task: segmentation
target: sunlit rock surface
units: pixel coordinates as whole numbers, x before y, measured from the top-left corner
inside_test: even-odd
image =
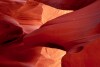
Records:
[[[31,1],[19,0],[11,0],[5,1],[7,0],[1,0],[0,3],[0,13],[4,14],[8,16],[14,20],[14,23],[12,20],[11,22],[15,24],[21,28],[22,27],[24,32],[20,34],[27,33],[27,34],[37,29],[42,25],[48,21],[55,18],[59,16],[67,13],[71,11],[65,11],[57,9],[54,8],[40,3],[38,4],[39,3],[34,3],[34,2],[30,0]],[[27,67],[31,66],[34,67],[32,66],[39,67],[61,67],[61,59],[63,55],[64,57],[65,52],[61,50],[55,49],[50,48],[42,47],[42,51],[40,52],[40,47],[39,50],[37,49],[39,48],[33,49],[29,49],[27,47],[28,51],[23,52],[23,50],[26,50],[17,46],[9,46],[11,47],[7,46],[8,47],[3,46],[5,47],[0,47],[1,53],[0,51],[0,66],[3,67],[24,67],[29,66]],[[16,45],[23,45],[24,44],[19,44],[20,42]],[[14,27],[12,26],[13,28],[11,29],[15,31]],[[43,55],[38,55],[38,53],[42,53],[41,54]],[[33,56],[35,53],[37,57]],[[5,38],[6,37],[2,37],[4,40]],[[10,20],[9,18],[5,17],[6,18]],[[1,23],[0,23],[1,26],[3,24]],[[2,55],[1,51],[2,52],[4,52]],[[38,60],[36,59],[38,56]],[[3,30],[3,28],[0,28],[1,29]],[[6,36],[8,34],[7,32]],[[15,45],[17,44],[13,43]],[[7,31],[6,29],[5,31]],[[12,37],[11,35],[10,37]],[[1,36],[0,37],[1,39]],[[30,55],[32,56],[29,56]]]
[[[100,26],[100,14],[100,8],[98,8],[100,2],[98,3],[93,4],[85,9],[73,12],[74,13],[67,14],[66,13],[72,12],[73,11],[55,9],[55,8],[45,5],[41,3],[34,2],[33,0],[0,0],[0,14],[1,12],[0,19],[0,27],[1,31],[0,32],[0,45],[1,43],[0,50],[0,67],[61,67],[61,58],[62,60],[62,67],[100,67],[100,51],[100,45],[99,47],[100,41],[100,30],[99,32]],[[57,49],[49,48],[45,47],[31,48],[28,46],[24,46],[24,43],[20,41],[24,40],[23,39],[23,36],[25,36],[35,30],[40,28],[39,27],[43,24],[42,29],[45,29],[46,27],[46,31],[44,30],[47,34],[55,34],[50,31],[52,28],[54,33],[56,31],[60,33],[58,35],[57,33],[54,38],[58,40],[59,41],[55,41],[55,39],[53,42],[62,43],[64,44],[60,44],[65,47],[65,49],[69,48],[70,49],[66,55],[64,51]],[[66,46],[67,44],[63,42],[66,41],[70,42],[68,44],[72,45],[75,44],[75,45],[73,48],[71,45],[71,48]],[[60,39],[63,39],[63,41],[61,42],[60,41],[56,36],[59,36],[61,33]],[[59,23],[58,25],[54,25],[54,26],[51,24],[57,24],[55,23]],[[62,33],[66,33],[63,37]],[[70,43],[71,40],[73,40],[74,41]],[[80,44],[78,45],[76,47],[76,44]],[[46,26],[49,26],[47,29]],[[65,16],[62,14],[66,14]],[[42,38],[38,39],[40,38],[37,39],[40,40]],[[56,17],[61,16],[58,18]],[[49,21],[48,22],[48,23],[45,22]],[[9,26],[5,26],[8,25],[10,25]],[[56,30],[59,29],[59,31]],[[82,44],[79,43],[82,42]],[[65,19],[66,17],[66,21]],[[16,32],[17,30],[17,34]],[[14,41],[13,39],[14,37]],[[63,56],[63,60],[62,58]]]
[[[98,56],[100,55],[99,51],[98,53],[100,46],[99,47],[100,41],[100,30],[99,32],[100,26],[100,8],[97,7],[100,5],[100,1],[97,1],[92,4],[91,4],[88,6],[81,9],[68,14],[62,16],[58,18],[54,19],[43,25],[40,29],[35,32],[34,31],[32,36],[32,33],[29,38],[25,40],[27,42],[25,43],[30,43],[31,45],[35,43],[35,44],[38,43],[36,44],[43,43],[54,43],[53,45],[55,44],[61,46],[66,50],[68,50],[68,53],[63,57],[62,62],[62,67],[90,67],[88,66],[94,67],[98,67],[100,66],[100,62],[99,62],[100,60]],[[33,39],[30,41],[29,39]],[[32,40],[36,40],[34,41],[32,41]],[[44,45],[47,46],[47,45],[48,44]],[[43,34],[45,35],[40,35]],[[37,34],[37,38],[36,36]],[[38,40],[39,39],[41,40]]]

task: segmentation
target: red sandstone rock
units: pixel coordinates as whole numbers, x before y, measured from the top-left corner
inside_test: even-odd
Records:
[[[19,27],[21,26],[17,24],[19,23],[12,18],[3,14],[0,14],[0,31],[1,29],[0,34],[0,42],[1,46],[3,44],[5,44],[11,40],[21,37],[23,35],[23,31],[21,27]]]
[[[36,3],[34,8],[35,9],[29,10],[31,9],[29,4],[21,2],[19,6],[18,6],[16,11],[13,7],[13,9],[8,9],[12,11],[6,13],[7,10],[4,9],[0,12],[13,17],[23,25],[24,29],[27,29],[31,31],[36,27],[29,28],[30,25],[33,20],[34,22],[31,24],[35,25],[42,25],[41,22],[43,22],[43,23],[47,21],[49,22],[45,24],[41,27],[41,28],[35,31],[31,34],[26,37],[25,40],[25,44],[29,44],[26,46],[24,46],[24,44],[17,41],[18,43],[14,42],[10,43],[14,45],[0,47],[0,67],[24,67],[28,66],[28,67],[36,65],[36,67],[48,67],[46,66],[59,67],[55,65],[60,63],[61,58],[62,56],[58,53],[65,54],[58,50],[57,54],[55,49],[43,48],[42,54],[44,54],[41,57],[40,52],[41,48],[32,49],[34,44],[39,45],[46,46],[45,43],[49,43],[48,47],[52,47],[50,45],[56,45],[56,46],[56,48],[60,48],[57,45],[61,46],[62,47],[66,50],[69,50],[68,55],[65,55],[65,57],[63,57],[62,64],[63,67],[80,67],[84,66],[89,67],[89,66],[94,67],[100,67],[98,60],[99,61],[99,48],[100,35],[98,35],[99,33],[100,26],[100,22],[96,22],[99,21],[99,11],[100,9],[98,9],[99,2],[90,6],[87,7],[82,10],[79,10],[69,14],[64,15],[58,18],[57,17],[61,15],[66,13],[66,11],[59,13],[60,11],[60,10],[49,7],[45,5],[44,6],[40,5],[39,7],[37,6],[36,5],[39,5]],[[8,32],[12,32],[16,30],[21,31],[21,33],[15,36],[23,35],[22,30],[18,25],[9,24],[12,20],[10,22],[6,24],[8,25],[11,25],[12,27],[8,29],[5,29],[3,24],[2,22],[0,27],[4,30],[3,31],[4,34],[1,34],[1,35],[3,40],[5,37],[5,36],[3,37],[2,35],[6,34],[7,35],[8,35]],[[26,26],[24,24],[30,23],[29,24],[29,26]],[[0,43],[6,42],[5,41],[5,40],[1,41]],[[3,3],[8,3],[8,1],[4,1]],[[35,63],[37,60],[38,59],[38,62],[35,65]],[[32,13],[32,11],[36,13],[37,14]],[[7,40],[11,39],[9,38],[5,39]],[[7,9],[12,5],[8,6]],[[46,10],[48,13],[45,14]],[[55,16],[53,15],[52,17],[53,12],[55,15]],[[90,10],[92,12],[87,12]],[[43,12],[41,16],[41,14],[42,10]],[[34,19],[37,21],[35,23]],[[8,31],[7,32],[7,33],[4,33],[4,32]],[[13,20],[16,24],[15,20]],[[38,57],[40,57],[40,59],[39,60]],[[55,62],[59,62],[57,64]],[[47,20],[51,20],[52,21],[49,21]],[[13,2],[9,3],[11,4]],[[14,33],[13,37],[15,35]],[[43,9],[40,8],[42,7]],[[47,11],[50,10],[52,11]],[[42,16],[42,21],[41,19]],[[11,19],[13,18],[8,18]],[[31,47],[29,46],[32,45]],[[3,5],[2,3],[1,5]],[[18,13],[17,11],[18,9]],[[57,12],[58,10],[58,14]],[[96,14],[97,12],[98,14]],[[50,19],[54,19],[52,20]],[[93,38],[92,36],[93,34]],[[10,37],[12,37],[11,35]],[[84,44],[85,42],[85,46]],[[60,60],[58,60],[59,58]],[[33,2],[32,3],[33,5]],[[23,12],[24,11],[26,12]],[[14,13],[11,13],[12,12]],[[36,17],[37,16],[39,17]],[[28,32],[29,34],[29,31]],[[21,39],[20,40],[21,42]],[[73,46],[74,45],[76,46]],[[55,56],[54,54],[55,53]],[[1,62],[2,61],[4,62]],[[48,62],[45,62],[46,61]],[[43,64],[44,63],[46,64]]]
[[[98,7],[100,3],[100,1],[97,1],[92,4],[82,9],[76,11],[72,13],[64,15],[60,17],[50,21],[47,22],[49,23],[44,24],[41,28],[35,31],[28,36],[26,37],[25,41],[26,45],[28,43],[29,45],[29,42],[31,46],[35,46],[39,45],[43,46],[47,46],[51,47],[55,45],[56,49],[58,45],[59,46],[62,47],[66,50],[68,50],[68,57],[67,55],[63,58],[62,63],[63,67],[85,67],[83,66],[87,67],[91,66],[92,67],[99,67],[100,65],[99,60],[100,62],[98,55],[99,57],[100,53],[98,52],[100,47],[99,45],[100,41],[100,30],[99,32],[100,26],[100,18],[99,20],[100,16],[100,11],[99,13],[100,9]],[[98,50],[98,51],[96,50],[97,48]],[[30,42],[29,40],[30,38]],[[97,53],[95,53],[96,51]],[[38,40],[39,39],[41,40]]]
[[[91,3],[95,1],[96,0],[86,0],[88,1],[84,0],[79,0],[81,1],[73,0],[69,1],[71,0],[33,0],[36,1],[41,2],[45,4],[49,5],[53,7],[61,9],[63,9],[67,10],[65,9],[70,10],[76,10],[86,6]]]
[[[23,33],[22,29],[21,29],[22,25],[26,33],[30,33],[30,32],[35,30],[36,29],[40,26],[47,21],[57,17],[58,16],[62,15],[63,14],[67,12],[65,11],[60,10],[44,5],[43,7],[42,4],[38,5],[39,6],[28,8],[33,5],[28,4],[30,3],[21,2],[21,4],[19,0],[19,5],[16,3],[14,3],[15,1],[9,3],[9,1],[5,2],[7,1],[1,1],[1,2],[5,3],[0,5],[5,6],[9,6],[4,9],[4,8],[1,7],[2,10],[0,12],[4,14],[1,15],[4,17],[0,19],[6,18],[9,22],[5,22],[4,24],[4,21],[0,24],[1,26],[0,30],[5,30],[0,32],[3,32],[5,36],[4,38],[2,34],[1,37],[2,35],[1,39],[5,39],[0,43],[7,41],[7,43],[3,43],[2,45],[4,46],[0,47],[1,52],[0,53],[0,66],[3,67],[22,67],[31,66],[29,65],[33,66],[35,65],[36,67],[47,66],[45,67],[49,66],[55,66],[53,67],[58,66],[56,67],[61,66],[61,57],[64,56],[59,54],[64,54],[64,52],[63,51],[47,48],[43,48],[42,52],[42,56],[40,55],[39,55],[41,51],[40,52],[41,48],[33,48],[24,47],[22,43],[21,45],[20,42],[23,40],[19,39],[20,40],[16,41],[8,43],[9,41],[13,36],[7,33],[13,32],[17,30],[19,30],[17,32],[21,30],[21,31],[20,35],[24,34]],[[5,25],[5,24],[10,26],[12,27],[8,29],[8,31],[3,27],[1,27]],[[54,54],[51,52],[56,51],[55,55],[51,55]],[[53,15],[50,15],[54,13],[56,13],[55,16],[51,16]],[[11,3],[13,7],[12,7],[9,9]],[[45,63],[44,65],[43,62],[44,64],[43,60],[47,61]],[[7,9],[11,10],[7,12],[6,8]],[[8,36],[11,38],[6,38],[6,36]],[[52,65],[48,62],[54,63]],[[53,11],[48,11],[48,9],[51,10]],[[46,11],[47,11],[49,12],[45,14]],[[14,10],[14,7],[18,7],[16,8]],[[18,38],[19,33],[18,35],[16,35]],[[55,57],[56,57],[56,59],[52,58]],[[51,56],[50,58],[47,56]],[[48,53],[45,52],[48,51]],[[43,63],[42,64],[42,65],[39,64]],[[3,5],[6,4],[8,5]],[[24,11],[25,13],[22,12]],[[42,15],[41,13],[42,11]],[[17,34],[16,32],[15,34]],[[13,41],[13,39],[11,40]],[[27,50],[25,49],[27,48]],[[34,57],[33,55],[34,53]],[[7,15],[9,16],[6,16]],[[17,28],[18,26],[18,29]],[[4,62],[1,62],[2,61]]]

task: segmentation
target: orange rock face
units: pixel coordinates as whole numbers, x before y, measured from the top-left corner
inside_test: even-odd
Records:
[[[100,56],[99,50],[100,46],[99,47],[100,41],[100,30],[99,32],[100,26],[100,10],[98,7],[100,3],[99,1],[97,1],[84,8],[81,9],[73,12],[72,10],[67,10],[55,9],[58,8],[62,8],[65,9],[70,7],[66,7],[53,6],[53,5],[55,4],[49,4],[45,2],[38,0],[32,1],[34,0],[0,0],[0,25],[0,46],[0,67],[46,67],[100,67],[100,60],[99,56]],[[70,1],[65,0],[61,1],[60,0],[56,2],[58,3],[67,1],[70,5],[72,1],[68,2]],[[86,4],[89,3],[93,2],[94,0],[89,1],[81,7],[88,5]],[[75,6],[75,10],[81,8],[77,6],[77,9]],[[36,46],[45,46],[43,47],[34,47]],[[49,1],[52,2],[53,2],[57,3],[53,0]],[[76,0],[75,1],[73,0],[73,4],[75,2],[76,4]],[[65,51],[68,52],[65,56]],[[42,3],[38,3],[39,1],[42,2]],[[48,4],[46,5],[43,4],[44,3]],[[55,48],[59,48],[60,49],[55,49]],[[62,4],[66,4],[68,3],[64,3]],[[78,2],[81,3],[81,2],[82,1]],[[51,6],[47,6],[48,5],[50,5]],[[53,7],[57,7],[55,8],[53,8]],[[68,13],[71,12],[73,13]],[[46,48],[49,47],[51,48]],[[81,0],[83,1],[85,0]]]
[[[0,38],[1,38],[0,40],[0,44],[4,45],[6,46],[1,46],[0,49],[1,50],[0,55],[0,66],[3,67],[22,67],[31,66],[29,65],[39,67],[45,66],[46,67],[52,66],[53,67],[58,66],[56,67],[61,67],[61,57],[66,53],[60,50],[47,48],[43,47],[41,52],[41,48],[30,48],[23,46],[23,43],[21,43],[22,39],[24,35],[22,34],[27,33],[27,34],[37,29],[43,24],[50,20],[55,18],[63,14],[67,13],[67,11],[64,11],[53,8],[46,5],[42,4],[35,3],[31,1],[25,2],[27,1],[16,1],[18,0],[14,1],[13,0],[11,1],[0,1],[1,5],[0,9],[1,9],[0,11],[2,15],[0,15],[1,18],[0,21],[2,21],[2,23],[0,23],[0,27],[1,27],[0,29],[2,30],[0,34],[1,35]],[[3,26],[7,25],[11,27],[9,28],[8,29]],[[56,51],[55,55],[52,55],[54,51]],[[53,13],[57,13],[53,16],[52,15]],[[14,32],[16,32],[18,33],[10,34]],[[3,6],[8,6],[4,8],[3,7]],[[15,40],[14,42],[13,40],[14,38]],[[9,10],[9,11],[6,10],[10,9]],[[9,38],[6,37],[9,36]],[[20,38],[21,36],[21,39],[18,39]],[[42,61],[46,60],[45,61],[45,62]],[[47,10],[52,10],[50,11]],[[11,42],[8,41],[10,41],[11,39]],[[6,45],[11,45],[9,46]],[[23,31],[22,29],[23,27]],[[18,38],[16,38],[17,36]],[[47,51],[49,52],[46,52]],[[40,55],[41,54],[43,55]],[[43,64],[44,63],[46,64]]]
[[[100,12],[99,13],[100,9],[98,7],[100,3],[100,1],[97,1],[92,4],[88,5],[88,6],[81,9],[68,14],[66,14],[50,21],[49,21],[45,24],[39,29],[38,30],[33,32],[30,36],[25,39],[25,43],[27,46],[27,43],[34,47],[35,46],[39,45],[40,44],[41,46],[45,46],[54,47],[66,50],[67,52],[68,50],[68,54],[66,55],[65,56],[62,61],[62,67],[90,67],[88,66],[95,67],[99,67],[100,65],[99,61],[100,61],[98,56],[100,55],[100,54],[96,49],[100,48],[99,44],[100,42],[100,30],[99,32],[100,26],[100,19],[99,21],[100,14],[99,16]],[[98,53],[95,53],[96,52]]]

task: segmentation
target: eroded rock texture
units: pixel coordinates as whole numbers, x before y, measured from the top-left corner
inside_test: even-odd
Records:
[[[0,37],[0,44],[3,46],[0,46],[0,67],[24,67],[28,66],[29,67],[33,66],[38,67],[61,67],[61,60],[62,56],[66,53],[61,50],[49,48],[44,47],[40,48],[29,48],[25,46],[22,46],[25,44],[21,43],[23,36],[24,36],[37,29],[43,24],[50,20],[55,18],[66,13],[71,12],[69,11],[65,11],[53,8],[53,7],[48,6],[41,3],[36,3],[32,1],[18,0],[3,0],[1,1],[0,2],[0,14],[1,12],[0,19],[0,30],[1,28]],[[56,15],[51,15],[54,14]],[[42,52],[41,50],[42,48]],[[6,8],[3,8],[4,7]],[[46,64],[43,64],[44,63]]]
[[[100,4],[99,0],[95,2],[93,1],[95,0],[88,1],[83,5],[85,6],[84,8],[76,6],[74,10],[79,9],[81,9],[73,12],[72,10],[68,11],[70,10],[64,10],[53,8],[54,7],[61,8],[65,9],[67,8],[69,9],[69,7],[63,7],[59,7],[59,5],[54,6],[53,5],[54,4],[49,4],[48,3],[37,0],[38,2],[32,0],[0,0],[0,31],[0,57],[0,67],[100,67],[100,60],[99,56],[100,56],[99,50],[100,46],[99,47],[100,41],[100,31],[99,33],[100,25],[100,10],[98,7]],[[88,3],[89,3],[93,2],[95,3],[91,4],[90,3],[88,7],[87,4]],[[44,47],[33,47],[35,46],[46,46]],[[64,3],[62,4],[68,4],[64,1],[66,0],[63,0]],[[49,2],[56,2],[56,1],[52,0]],[[60,0],[56,3],[62,2]],[[66,50],[67,54],[64,56]],[[54,47],[52,48],[46,48],[48,47]],[[78,3],[85,1],[83,0]],[[47,4],[47,5],[42,4],[44,3]],[[55,49],[55,48],[59,48],[60,49]],[[39,2],[43,2],[41,3],[37,3]],[[74,0],[73,0],[73,4],[74,2]],[[50,6],[46,6],[49,5],[51,5]],[[49,7],[52,6],[53,6],[53,7]],[[68,13],[71,12],[73,13]],[[62,66],[61,64],[62,62]]]
[[[94,2],[93,3],[88,5],[81,9],[68,14],[66,14],[50,21],[49,21],[45,24],[39,29],[35,31],[31,34],[30,35],[30,36],[25,39],[25,43],[30,43],[31,46],[37,46],[37,44],[41,44],[39,45],[44,46],[54,47],[66,50],[67,51],[69,52],[63,57],[62,62],[62,67],[90,67],[88,66],[95,67],[99,67],[100,65],[100,63],[97,61],[100,61],[99,57],[98,57],[100,54],[98,49],[100,48],[99,43],[100,45],[100,30],[99,32],[100,26],[100,18],[99,20],[100,16],[100,11],[99,13],[100,9],[98,7],[100,3],[100,1],[99,0]],[[43,2],[47,4],[49,3],[47,2]],[[30,42],[29,39],[32,39]],[[49,5],[51,5],[50,3]],[[45,39],[42,39],[43,38]],[[41,40],[38,40],[39,39]]]

